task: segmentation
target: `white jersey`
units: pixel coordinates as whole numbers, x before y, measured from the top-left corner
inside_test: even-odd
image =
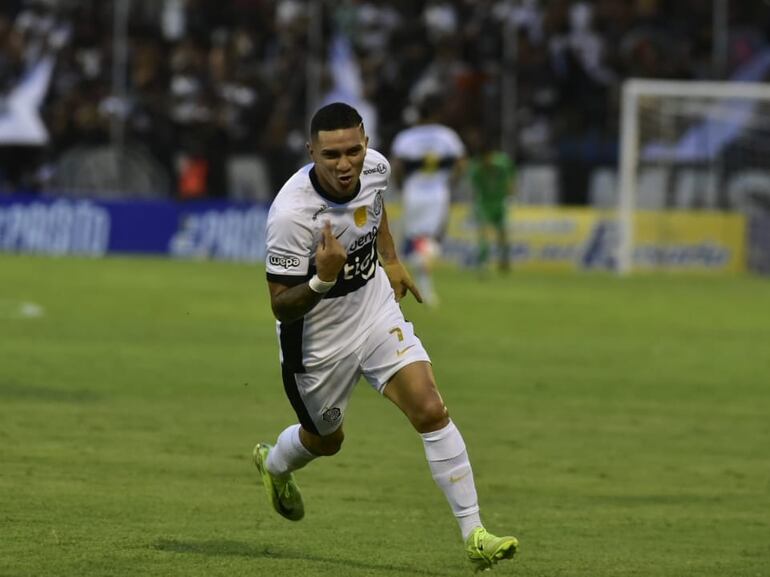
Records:
[[[269,210],[266,234],[267,245],[266,264],[268,280],[294,286],[309,280],[316,273],[315,254],[325,221],[330,221],[333,233],[346,248],[348,256],[335,285],[314,308],[301,319],[290,323],[277,323],[281,349],[281,361],[285,369],[297,373],[337,357],[364,339],[369,328],[385,310],[385,304],[394,299],[392,288],[378,261],[377,240],[391,168],[386,158],[375,150],[367,149],[358,192],[348,202],[340,202],[332,198],[322,189],[311,164],[303,167],[290,178],[279,192]]]
[[[436,124],[427,124],[412,127],[401,131],[394,140],[392,147],[393,156],[399,158],[404,166],[405,176],[403,186],[404,222],[405,235],[410,238],[421,236],[439,237],[448,214],[450,199],[449,181],[455,164],[466,154],[464,145],[456,132],[447,126]]]

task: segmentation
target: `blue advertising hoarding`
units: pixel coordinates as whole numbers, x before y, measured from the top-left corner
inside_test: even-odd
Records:
[[[267,205],[239,204],[223,201],[202,201],[186,203],[167,201],[104,201],[26,196],[0,197],[0,251],[52,255],[102,256],[108,253],[138,253],[163,254],[186,258],[207,258],[251,262],[264,260]]]
[[[268,205],[214,201],[179,202],[175,201],[107,201],[16,195],[0,197],[0,251],[57,256],[73,255],[99,257],[109,254],[152,254],[176,257],[249,262],[263,262],[265,255],[265,231]],[[596,220],[599,213],[590,209],[568,209],[553,207],[529,208],[521,207],[512,212],[512,258],[519,268],[535,267],[581,269],[613,269],[612,262],[588,263],[584,257],[601,227],[589,227],[579,235],[578,224]],[[766,274],[770,271],[770,223],[767,216],[748,218],[747,232],[742,225],[732,232],[733,244],[745,247],[739,251],[727,251],[731,258],[706,262],[680,263],[674,268],[725,271],[749,270]],[[467,225],[469,206],[457,205],[453,209],[444,249],[444,257],[463,264],[475,250],[475,226]],[[707,223],[689,228],[709,236],[706,248],[713,246],[713,231],[724,233],[727,227]],[[563,237],[566,231],[542,228],[545,217],[574,224],[568,239]],[[394,233],[398,236],[401,206],[392,205],[388,208]],[[707,214],[679,215],[670,218],[706,221],[717,217]],[[723,214],[722,219],[743,222],[743,216]],[[658,242],[649,245],[660,252],[669,246]],[[558,252],[538,251],[541,246],[559,248]]]

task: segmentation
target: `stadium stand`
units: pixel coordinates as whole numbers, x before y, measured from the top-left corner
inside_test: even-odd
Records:
[[[308,93],[306,62],[313,57],[308,37],[311,4],[302,0],[132,0],[129,23],[128,81],[126,95],[113,95],[113,3],[96,0],[4,0],[0,13],[0,191],[75,191],[92,195],[181,198],[192,196],[268,200],[302,160]],[[625,77],[705,79],[717,77],[712,61],[712,4],[711,0],[636,0],[630,1],[362,0],[354,2],[323,2],[322,37],[331,50],[319,73],[328,95],[350,85],[371,117],[379,148],[387,151],[394,135],[408,122],[415,103],[433,91],[446,95],[445,120],[462,134],[481,126],[491,138],[500,139],[500,83],[506,22],[518,30],[516,73],[516,153],[525,187],[524,202],[609,205],[617,156],[619,88]],[[732,2],[725,77],[753,66],[756,79],[765,78],[770,16],[762,2]],[[21,89],[41,91],[40,115],[47,133],[42,141],[30,141],[36,114],[16,104]],[[125,126],[125,150],[107,153],[115,120]],[[353,55],[355,76],[341,77],[339,58]],[[679,186],[685,192],[696,176],[683,175]],[[55,61],[51,76],[44,74],[43,63]],[[122,165],[128,180],[115,172]]]

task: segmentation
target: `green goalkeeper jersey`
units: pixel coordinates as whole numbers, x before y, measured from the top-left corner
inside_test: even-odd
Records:
[[[474,158],[469,164],[468,172],[474,195],[474,200],[478,217],[482,220],[494,224],[502,224],[505,216],[506,201],[515,173],[514,165],[506,154],[502,152],[491,152],[481,157]]]

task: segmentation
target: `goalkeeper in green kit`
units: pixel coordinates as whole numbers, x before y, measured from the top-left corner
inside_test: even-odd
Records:
[[[479,268],[483,268],[489,259],[491,251],[492,236],[496,237],[500,271],[507,271],[509,267],[509,251],[506,226],[507,198],[515,192],[515,167],[509,156],[484,144],[469,164],[468,173],[474,197],[474,209],[478,227],[478,251],[476,263]]]

